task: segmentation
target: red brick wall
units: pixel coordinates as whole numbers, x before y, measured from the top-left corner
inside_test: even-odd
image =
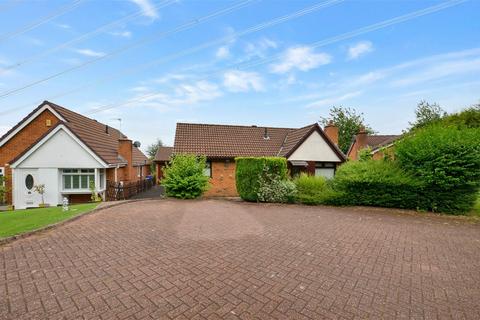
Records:
[[[0,148],[0,166],[5,168],[5,175],[7,179],[6,185],[9,191],[7,193],[6,200],[8,204],[12,204],[12,195],[11,191],[12,187],[12,182],[11,169],[7,164],[29,147],[49,130],[59,122],[59,119],[52,113],[48,110],[46,110],[37,117]],[[47,120],[50,120],[52,126],[47,126]]]
[[[205,194],[206,197],[234,197],[239,196],[236,189],[235,174],[235,169],[236,167],[235,162],[232,158],[232,160],[214,161],[211,162],[212,177],[210,180],[210,188]]]

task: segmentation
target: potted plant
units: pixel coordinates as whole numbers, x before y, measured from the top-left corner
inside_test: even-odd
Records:
[[[49,204],[45,204],[44,199],[45,188],[45,184],[34,185],[34,191],[41,195],[41,202],[39,206],[40,207],[49,207]]]

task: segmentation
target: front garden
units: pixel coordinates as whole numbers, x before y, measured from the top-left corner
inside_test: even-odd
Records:
[[[393,154],[387,151],[384,160],[372,160],[368,152],[363,152],[360,161],[350,161],[340,166],[334,178],[329,180],[304,174],[291,179],[287,169],[287,159],[278,157],[244,158],[236,158],[236,184],[238,193],[243,200],[257,202],[300,203],[309,205],[368,206],[399,208],[454,214],[480,214],[480,109],[474,107],[412,130],[404,135],[395,145]],[[180,198],[195,198],[201,196],[208,187],[208,178],[204,176],[205,158],[191,155],[176,155],[165,169],[164,185],[168,195]]]
[[[32,209],[17,210],[13,211],[0,212],[0,239],[21,234],[27,232],[41,228],[70,218],[91,211],[97,207],[98,203],[89,203],[70,206],[68,211],[63,211],[63,207],[52,207]]]

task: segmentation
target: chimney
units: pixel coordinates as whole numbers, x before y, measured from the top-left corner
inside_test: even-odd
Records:
[[[125,167],[126,172],[124,176],[129,180],[134,180],[135,178],[135,172],[133,166],[132,140],[130,140],[126,138],[120,138],[118,141],[118,155],[120,156],[128,162],[127,167]]]
[[[268,134],[268,130],[265,126],[264,131],[264,138],[263,136],[264,140],[269,140],[270,138]]]
[[[109,126],[107,125],[105,125],[105,133],[109,134]]]
[[[338,127],[334,124],[332,120],[331,119],[325,127],[324,130],[325,133],[334,144],[338,146]]]
[[[355,139],[356,145],[356,158],[358,158],[358,151],[359,151],[367,147],[367,133],[365,129],[366,128],[362,126],[356,136],[356,141]]]

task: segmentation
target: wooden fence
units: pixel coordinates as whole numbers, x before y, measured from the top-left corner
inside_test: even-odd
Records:
[[[106,201],[110,201],[125,200],[130,198],[142,192],[149,190],[154,184],[153,178],[149,180],[142,180],[131,182],[118,183],[111,181],[107,181],[107,186],[105,194],[106,198]]]

